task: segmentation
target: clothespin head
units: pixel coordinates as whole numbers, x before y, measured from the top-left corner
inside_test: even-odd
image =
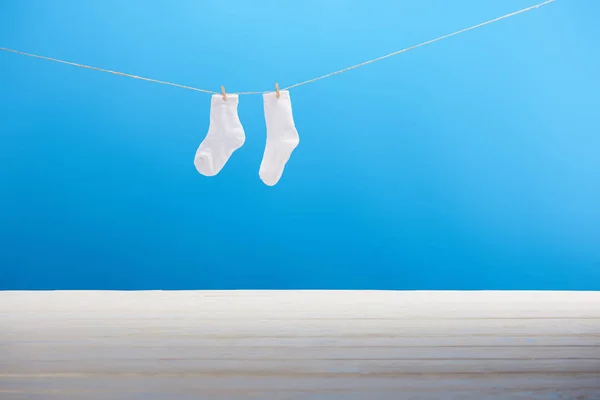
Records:
[[[224,86],[221,86],[222,95],[224,100],[226,101],[227,99],[227,97]]]
[[[275,84],[276,96],[278,98],[280,98],[280,94],[279,87],[278,83]]]

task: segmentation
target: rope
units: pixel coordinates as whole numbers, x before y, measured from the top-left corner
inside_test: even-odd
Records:
[[[77,63],[57,59],[49,57],[32,54],[16,50],[0,47],[0,50],[30,57],[46,60],[78,67],[112,74],[131,78],[155,83],[177,87],[181,88],[205,93],[216,94],[216,92],[211,91],[188,86],[154,79],[142,77],[121,72],[109,70]]]
[[[288,90],[310,83],[317,81],[336,75],[376,62],[415,49],[464,33],[502,20],[540,7],[546,5],[555,1],[556,0],[548,0],[544,2],[497,18],[451,33],[407,48],[387,54],[371,60],[367,61],[315,78],[291,85],[282,90]]]
[[[294,84],[281,90],[288,90],[311,83],[336,75],[398,55],[445,39],[497,22],[538,8],[551,3],[556,0],[548,0],[543,2],[476,25],[442,36],[407,48],[384,55],[334,72]],[[8,48],[0,47],[1,51],[9,52],[29,57],[41,59],[78,67],[112,74],[149,82],[210,94],[220,94],[217,92],[193,87],[129,74],[125,73],[81,64],[44,56],[32,54]],[[238,95],[257,95],[273,92],[267,91],[265,92],[239,92]]]

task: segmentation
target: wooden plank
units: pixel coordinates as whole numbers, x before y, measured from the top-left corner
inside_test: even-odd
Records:
[[[66,398],[109,399],[330,399],[600,399],[600,292],[351,292],[345,291],[83,292],[0,292],[0,399],[62,399]]]

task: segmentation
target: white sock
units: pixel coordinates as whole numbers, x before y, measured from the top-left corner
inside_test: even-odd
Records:
[[[238,95],[227,95],[227,100],[223,99],[222,95],[212,95],[210,114],[210,123],[208,133],[196,152],[194,164],[199,173],[206,176],[213,176],[219,173],[235,150],[239,149],[245,143],[245,136],[243,127],[239,119],[237,110],[238,106]]]
[[[299,136],[294,124],[290,97],[288,91],[280,91],[280,97],[277,98],[276,93],[268,93],[263,95],[264,103],[264,108],[267,130],[267,139],[264,153],[259,172],[259,176],[264,183],[269,186],[275,185],[281,177],[285,166],[289,159],[293,150],[299,145]]]

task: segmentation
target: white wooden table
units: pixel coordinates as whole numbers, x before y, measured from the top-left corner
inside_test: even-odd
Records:
[[[283,399],[369,399],[600,399],[600,292],[459,292],[296,291],[82,292],[0,292],[0,399],[186,399],[258,399],[262,400]]]

